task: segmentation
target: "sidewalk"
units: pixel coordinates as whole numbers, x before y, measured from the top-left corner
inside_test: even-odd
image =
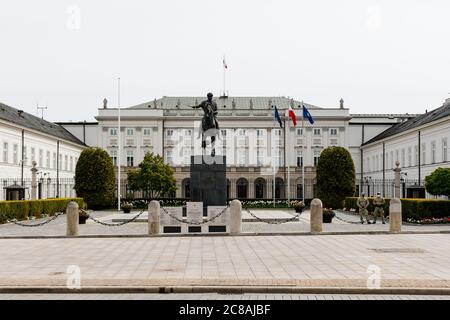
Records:
[[[0,292],[13,292],[19,288],[31,291],[57,289],[64,292],[67,279],[67,266],[78,265],[81,271],[81,287],[94,292],[161,292],[284,292],[293,293],[308,292],[334,293],[341,292],[352,293],[376,292],[367,288],[368,279],[371,273],[367,271],[379,268],[381,279],[380,292],[400,294],[417,293],[450,294],[450,234],[399,234],[395,235],[347,235],[309,236],[253,236],[141,238],[4,239],[0,240]]]

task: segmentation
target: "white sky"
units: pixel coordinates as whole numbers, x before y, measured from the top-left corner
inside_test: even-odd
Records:
[[[352,113],[414,113],[439,107],[450,93],[450,0],[409,1],[343,0],[338,1],[228,0],[139,1],[135,0],[38,0],[1,0],[0,5],[0,101],[36,115],[36,104],[48,107],[44,118],[54,121],[93,121],[104,97],[108,98],[110,107],[117,104],[117,76],[122,78],[122,106],[130,106],[164,96],[202,96],[211,91],[218,96],[222,90],[222,57],[225,53],[228,65],[227,86],[230,96],[290,96],[322,107],[338,107],[341,96]],[[80,8],[80,21],[76,19],[76,8]]]

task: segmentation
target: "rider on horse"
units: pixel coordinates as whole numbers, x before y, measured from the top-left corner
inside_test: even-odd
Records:
[[[207,100],[203,101],[197,106],[192,106],[192,108],[202,108],[204,112],[204,116],[203,116],[201,125],[202,131],[202,148],[206,150],[206,142],[205,133],[209,133],[207,135],[211,136],[212,156],[216,155],[215,154],[215,141],[217,133],[219,129],[219,125],[217,119],[217,114],[218,114],[216,102],[212,100],[213,96],[213,93],[207,93]]]

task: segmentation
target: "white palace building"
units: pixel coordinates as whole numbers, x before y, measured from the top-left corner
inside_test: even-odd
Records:
[[[216,144],[216,153],[226,155],[228,184],[227,191],[229,198],[302,198],[302,163],[305,171],[305,198],[310,199],[314,197],[316,164],[322,150],[329,146],[343,146],[349,150],[355,163],[358,192],[365,191],[370,194],[379,191],[391,197],[394,163],[399,160],[403,175],[403,196],[426,196],[423,186],[423,178],[438,167],[449,167],[448,142],[450,138],[450,98],[443,106],[420,115],[406,114],[351,114],[342,100],[333,108],[326,108],[304,103],[316,122],[311,126],[306,120],[302,128],[300,102],[286,97],[222,97],[215,98],[219,112],[218,117],[221,133]],[[119,153],[118,110],[105,105],[97,111],[96,122],[68,122],[53,124],[60,134],[53,131],[47,134],[52,141],[47,144],[52,145],[59,140],[63,149],[60,167],[65,169],[66,154],[68,159],[67,170],[62,170],[59,174],[73,177],[73,167],[84,145],[101,147],[108,151],[116,165],[121,154],[123,196],[127,195],[126,171],[137,166],[148,151],[164,156],[165,161],[174,167],[177,184],[176,198],[190,197],[190,155],[201,154],[201,139],[199,135],[199,127],[203,111],[189,107],[198,104],[206,97],[163,97],[146,103],[121,109],[121,149]],[[8,157],[0,159],[0,179],[13,178],[20,182],[20,163],[13,156],[14,145],[21,149],[20,125],[16,132],[6,136],[2,133],[13,124],[0,113],[1,148],[7,148]],[[56,177],[51,160],[47,169],[46,153],[50,151],[50,157],[55,152],[52,148],[35,145],[35,158],[39,160],[42,148],[42,172],[47,170],[51,177]],[[298,122],[296,128],[285,115],[290,106],[296,113]],[[274,120],[274,105],[285,122],[282,130]]]

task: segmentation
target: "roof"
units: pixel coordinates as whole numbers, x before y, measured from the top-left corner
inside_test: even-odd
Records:
[[[436,109],[403,122],[397,124],[389,128],[373,138],[362,144],[362,146],[370,144],[375,142],[395,135],[412,129],[417,128],[425,124],[430,123],[443,118],[450,116],[450,102],[448,98],[444,105]]]
[[[260,110],[270,110],[274,104],[279,110],[288,109],[290,104],[293,108],[297,108],[302,102],[286,97],[216,97],[212,99],[217,103],[219,109],[242,109],[247,110],[251,109]],[[202,101],[208,99],[204,96],[200,97],[165,97],[127,108],[128,109],[146,109],[150,108],[155,109],[191,109],[190,106],[198,105]],[[319,107],[306,103],[303,104],[309,109],[321,109]]]
[[[30,114],[4,104],[0,103],[0,119],[34,130],[53,136],[57,138],[72,142],[84,146],[85,144],[60,125],[50,122]]]

